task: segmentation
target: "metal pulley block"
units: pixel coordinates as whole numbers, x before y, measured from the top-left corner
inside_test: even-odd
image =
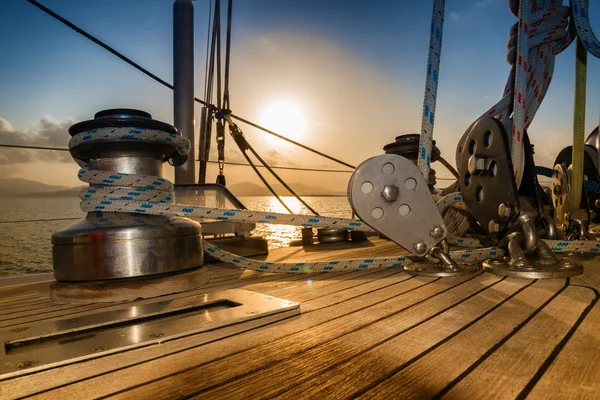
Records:
[[[572,210],[571,205],[570,172],[564,164],[556,164],[553,169],[551,190],[552,200],[552,205],[554,209],[556,218],[560,226],[564,226],[568,224]]]
[[[348,188],[348,198],[354,212],[366,224],[417,256],[427,256],[432,262],[424,261],[420,268],[410,266],[405,270],[410,273],[422,275],[448,276],[461,275],[472,272],[472,266],[466,269],[458,265],[450,258],[446,241],[447,229],[437,208],[422,174],[410,160],[396,154],[386,154],[369,159],[357,167],[350,180]]]
[[[520,213],[520,204],[510,154],[508,139],[503,124],[494,118],[483,117],[473,125],[467,137],[462,154],[460,166],[460,187],[464,201],[475,218],[490,238],[497,240],[505,234],[512,223]]]
[[[571,185],[572,167],[566,168],[564,164],[557,164],[554,168],[552,178],[552,205],[555,211],[555,217],[558,221],[564,237],[568,240],[595,240],[595,237],[588,232],[589,224],[589,217],[586,209],[573,208],[571,204]]]
[[[583,171],[584,175],[584,180],[596,183],[600,185],[600,174],[598,168],[598,149],[594,146],[597,144],[595,140],[591,140],[592,136],[591,134],[584,147],[584,167]],[[589,210],[590,214],[589,219],[594,222],[600,222],[600,193],[588,190],[585,185],[582,189],[582,196],[581,203],[577,205],[571,204],[572,210],[582,209]],[[553,165],[563,164],[568,170],[572,169],[572,146],[568,146],[559,153]],[[594,145],[587,143],[592,142]]]
[[[541,279],[562,278],[576,276],[583,273],[583,266],[572,259],[563,258],[553,253],[546,243],[538,239],[536,230],[531,217],[527,214],[522,214],[515,225],[518,229],[508,234],[503,240],[510,255],[483,262],[483,267],[485,271],[496,275],[532,279]]]
[[[323,244],[326,243],[330,243],[343,242],[348,241],[349,234],[347,230],[341,229],[317,229],[317,236],[319,243]]]
[[[350,205],[357,216],[368,225],[411,252],[416,255],[422,256],[426,254],[446,237],[447,230],[434,202],[433,198],[421,173],[411,161],[401,156],[393,154],[386,154],[368,159],[357,167],[350,179],[348,187],[348,197]]]

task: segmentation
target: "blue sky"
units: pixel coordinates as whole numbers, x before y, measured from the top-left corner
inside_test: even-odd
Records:
[[[282,98],[293,102],[303,109],[310,124],[302,141],[355,164],[380,152],[382,146],[400,133],[419,132],[431,5],[431,1],[253,0],[234,0],[234,16],[231,95],[234,112],[253,120],[259,120],[261,107]],[[12,130],[36,135],[44,119],[62,127],[74,120],[88,119],[99,109],[124,106],[148,110],[156,118],[172,122],[172,93],[23,0],[3,0],[0,5],[0,116],[10,124]],[[452,160],[456,141],[471,122],[500,98],[509,69],[505,57],[508,28],[517,20],[509,11],[505,0],[447,0],[435,137],[446,157]],[[167,81],[172,81],[172,0],[41,0],[43,4],[85,29]],[[574,56],[572,47],[558,56],[552,86],[530,130],[541,164],[551,162],[555,154],[571,140]],[[279,143],[266,142],[261,134],[246,127],[247,137],[278,164],[335,166]],[[208,0],[199,0],[195,3],[196,96],[202,97]],[[596,125],[600,117],[600,61],[589,56],[587,132]],[[53,176],[30,177],[35,179],[64,180],[77,168],[63,162]],[[11,164],[1,166],[7,174],[17,176],[31,175],[31,168]],[[592,25],[600,31],[600,7],[592,3],[590,10]],[[300,179],[318,179],[314,177],[290,177]],[[447,176],[439,166],[440,176]]]

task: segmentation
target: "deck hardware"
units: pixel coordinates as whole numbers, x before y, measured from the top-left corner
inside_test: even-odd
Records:
[[[396,137],[394,142],[387,144],[383,148],[386,154],[395,154],[406,158],[412,161],[416,165],[418,159],[420,134],[404,134]],[[436,183],[436,171],[431,167],[427,181],[427,185],[432,192]],[[431,155],[431,164],[439,160],[441,156],[441,151],[435,146],[435,139],[432,144]]]
[[[589,181],[600,185],[600,172],[598,168],[598,135],[596,129],[588,138],[585,143],[583,156],[584,160],[583,175],[584,173],[584,181]],[[600,194],[587,189],[584,184],[582,195],[581,203],[577,205],[571,204],[572,210],[583,209],[589,211],[589,218],[584,218],[597,223],[600,222]],[[572,170],[572,146],[567,146],[557,156],[553,165],[562,165],[568,170]]]
[[[507,247],[509,256],[503,256],[499,258],[485,261],[483,267],[485,271],[496,275],[532,279],[542,279],[565,278],[579,275],[583,273],[583,266],[579,264],[576,257],[562,257],[554,253],[544,241],[538,239],[533,220],[529,214],[523,213],[518,219],[515,225],[511,228],[512,232],[505,236],[502,241]]]
[[[396,201],[399,192],[397,187],[393,185],[386,185],[383,190],[382,195],[386,201],[391,202],[392,202]]]
[[[52,235],[54,274],[58,282],[86,282],[155,276],[180,272],[197,268],[203,264],[203,246],[200,224],[188,218],[147,215],[131,215],[124,213],[107,212],[103,213],[88,213],[86,217]],[[117,173],[136,174],[160,177],[162,173],[162,165],[166,160],[175,165],[181,165],[188,157],[180,155],[173,143],[135,140],[132,133],[132,139],[84,141],[70,149],[73,158],[88,165],[90,169]],[[72,136],[85,132],[109,128],[124,128],[136,132],[148,130],[156,130],[173,134],[180,134],[176,128],[168,124],[152,119],[151,115],[142,111],[127,109],[115,109],[98,112],[93,120],[83,121],[72,126],[68,131]],[[121,186],[110,186],[102,190],[121,189]],[[102,189],[102,185],[91,185],[92,189]]]
[[[564,235],[559,231],[554,218],[549,215],[544,213],[541,218],[538,222],[542,230],[543,236],[540,236],[546,239],[554,240],[559,239],[564,239]]]
[[[343,242],[348,241],[349,235],[348,231],[341,229],[317,229],[317,236],[318,242],[322,244],[326,243],[330,243]]]
[[[22,369],[30,368],[39,363],[39,361],[35,360],[31,360],[27,361],[24,361],[18,364],[17,367],[17,368]]]
[[[572,208],[571,207],[570,180],[570,172],[564,164],[555,164],[552,175],[552,188],[551,193],[552,199],[552,203],[555,213],[555,217],[563,230],[566,230],[566,226],[568,226]]]
[[[0,329],[0,380],[28,373],[139,347],[147,346],[267,316],[284,312],[286,317],[300,312],[299,303],[238,289],[208,293],[207,297],[197,295],[175,298],[167,301],[159,300],[124,304],[113,310],[93,313],[80,317],[76,324],[68,322],[67,318],[37,324],[27,331],[15,332],[10,329]]]
[[[563,164],[556,164],[553,171],[552,178],[552,188],[551,192],[552,198],[552,205],[555,211],[556,218],[559,223],[561,232],[567,240],[595,240],[595,237],[588,231],[590,222],[586,210],[580,209],[576,207],[572,207],[570,191],[571,189],[571,180],[572,168],[568,168]]]
[[[421,173],[411,160],[395,154],[385,154],[367,160],[358,166],[350,179],[348,187],[348,196],[350,204],[355,214],[368,225],[383,235],[414,254],[422,256],[426,254],[446,237],[447,230],[434,202],[426,182]]]
[[[461,276],[476,272],[481,268],[478,263],[458,263],[451,258],[449,254],[449,244],[445,238],[439,245],[432,248],[423,261],[409,264],[404,267],[405,272],[412,275],[435,277],[444,277]]]
[[[505,234],[511,224],[520,212],[520,204],[511,160],[507,134],[505,129],[501,122],[493,118],[483,117],[474,124],[469,132],[465,144],[466,148],[462,153],[460,168],[460,187],[464,201],[475,218],[491,239],[497,240]]]

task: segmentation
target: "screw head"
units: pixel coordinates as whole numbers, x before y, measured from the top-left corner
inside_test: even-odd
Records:
[[[427,245],[423,242],[419,242],[414,245],[414,249],[420,254],[425,252],[427,249]]]
[[[469,173],[473,174],[471,175],[476,175],[482,172],[486,169],[485,163],[485,159],[476,155],[472,155],[469,159],[468,162],[468,166],[467,168]]]
[[[444,229],[440,226],[436,226],[431,232],[430,235],[435,238],[438,238],[442,237],[444,233]]]
[[[562,188],[560,184],[557,184],[553,186],[553,193],[556,195],[560,195],[562,192]]]
[[[508,204],[504,203],[501,203],[498,208],[498,213],[499,217],[510,217],[512,209],[511,208]]]
[[[386,185],[382,191],[382,195],[386,201],[391,202],[395,201],[398,197],[398,195],[399,191],[397,187],[393,185]]]
[[[24,361],[18,364],[17,367],[18,368],[20,369],[29,368],[35,365],[40,362],[37,360],[27,360],[29,361]]]
[[[493,220],[489,222],[488,227],[488,231],[492,233],[499,232],[500,229],[500,225],[497,221]]]

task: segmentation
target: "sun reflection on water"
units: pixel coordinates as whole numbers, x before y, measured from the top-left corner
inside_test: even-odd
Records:
[[[301,228],[293,226],[272,224],[257,224],[257,228],[253,233],[262,236],[268,240],[271,249],[290,245],[290,241],[301,238]],[[314,208],[322,215],[345,217],[350,217],[351,213],[350,208],[345,198],[317,197],[307,197],[303,199]],[[244,198],[243,200],[249,209],[258,209],[276,213],[287,213],[287,211],[279,201],[274,197],[268,197],[264,197]],[[294,196],[282,196],[283,200],[290,209],[296,214],[311,214]]]

